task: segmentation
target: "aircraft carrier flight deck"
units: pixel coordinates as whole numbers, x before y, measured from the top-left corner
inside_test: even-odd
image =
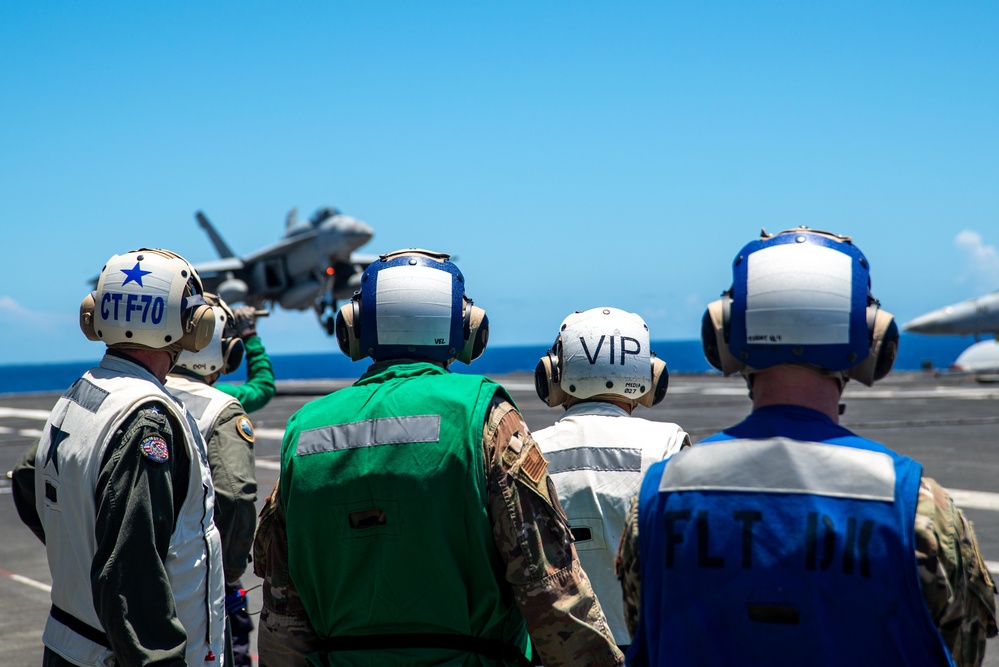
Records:
[[[947,487],[973,524],[989,570],[999,575],[999,384],[978,384],[972,377],[896,372],[870,389],[851,382],[844,395],[846,410],[840,423],[858,434],[878,441],[923,463],[925,473]],[[50,605],[49,592],[50,577],[43,546],[20,521],[10,497],[10,483],[4,475],[0,481],[0,605],[5,611],[0,616],[0,665],[40,665],[42,653],[41,634]],[[743,380],[712,375],[678,375],[671,377],[667,398],[653,409],[639,408],[638,416],[679,423],[696,441],[743,419],[750,406]],[[347,381],[278,381],[278,393],[264,409],[250,415],[255,425],[259,507],[279,475],[279,447],[286,419],[305,402],[346,385]],[[58,393],[0,396],[0,471],[9,470],[26,447],[36,440]],[[531,374],[515,374],[495,378],[508,388],[533,431],[552,424],[561,410],[548,408],[537,399]],[[999,667],[999,639],[990,640],[984,665]],[[260,592],[258,588],[249,594],[251,613],[260,611]],[[261,583],[251,572],[242,580],[248,589]]]

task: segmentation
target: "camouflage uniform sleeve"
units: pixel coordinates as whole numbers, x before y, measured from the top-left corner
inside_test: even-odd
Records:
[[[586,575],[580,567],[567,522],[546,469],[548,465],[516,408],[507,400],[496,398],[486,421],[483,437],[486,467],[488,509],[495,542],[506,565],[506,579],[512,586],[515,600],[526,621],[534,648],[547,666],[624,665],[623,657],[617,647]]]
[[[630,634],[634,637],[636,632],[640,605],[640,569],[638,535],[638,497],[634,496],[631,500],[619,546],[618,555],[615,563],[616,573],[621,584],[624,603],[625,620]]]
[[[924,598],[934,620],[959,667],[978,667],[984,659],[986,638],[997,635],[994,585],[980,553],[972,525],[955,505],[946,490],[932,479],[924,477],[920,485],[915,525],[916,557]]]
[[[215,521],[222,542],[223,566],[226,583],[233,584],[242,576],[246,568],[255,529],[257,489],[252,425],[239,404],[225,407],[219,416],[215,427],[207,443],[207,455],[216,496]]]
[[[305,664],[305,656],[319,648],[319,638],[309,621],[305,610],[290,578],[288,568],[288,551],[285,518],[280,499],[279,483],[275,484],[261,511],[253,544],[253,572],[262,579],[263,606],[258,625],[258,650],[260,667],[297,667]]]

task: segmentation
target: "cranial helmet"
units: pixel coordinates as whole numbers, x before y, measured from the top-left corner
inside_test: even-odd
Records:
[[[664,363],[650,350],[650,335],[647,325],[639,315],[614,308],[596,308],[575,312],[564,319],[554,344],[540,360],[535,371],[535,385],[539,398],[551,407],[562,405],[572,397],[579,399],[602,398],[622,399],[650,407],[664,399],[668,384],[668,372]]]
[[[488,320],[483,309],[475,307],[464,291],[464,278],[447,254],[418,249],[405,249],[383,255],[365,270],[361,279],[361,289],[338,312],[335,330],[338,343],[342,351],[355,361],[368,357],[377,360],[416,358],[447,364],[456,359],[467,364],[481,355],[488,341]]]
[[[204,294],[206,302],[213,307],[215,318],[215,327],[210,343],[197,352],[185,350],[181,352],[175,365],[202,376],[209,376],[215,373],[229,374],[238,369],[243,359],[245,348],[235,329],[235,319],[229,306],[219,296],[209,293]]]
[[[744,246],[733,262],[733,286],[709,306],[702,321],[702,342],[707,361],[726,375],[740,373],[747,377],[757,371],[781,364],[797,364],[845,380],[851,378],[869,386],[889,373],[897,352],[898,330],[892,315],[880,309],[880,304],[870,292],[869,263],[849,237],[800,227],[772,235],[762,232],[760,239]]]
[[[112,347],[188,350],[196,351],[204,348],[212,338],[216,322],[213,310],[204,300],[201,279],[191,265],[180,256],[166,250],[142,248],[125,254],[112,256],[101,271],[96,289],[82,301],[80,313],[80,327],[90,340],[101,341]]]

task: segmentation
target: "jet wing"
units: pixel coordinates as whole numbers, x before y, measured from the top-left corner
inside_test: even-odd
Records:
[[[311,230],[307,232],[284,238],[272,245],[257,251],[243,259],[244,264],[248,264],[267,259],[276,256],[282,255],[293,249],[302,245],[306,245],[313,242],[319,232],[315,230]]]
[[[227,258],[193,264],[195,269],[201,277],[212,274],[239,270],[245,267],[244,261],[236,257]]]

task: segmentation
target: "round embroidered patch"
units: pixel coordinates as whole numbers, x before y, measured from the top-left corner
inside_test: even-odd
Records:
[[[245,416],[240,416],[237,420],[236,424],[238,433],[249,443],[254,443],[255,438],[251,421]]]
[[[147,458],[155,462],[160,463],[166,462],[169,458],[169,452],[167,444],[164,439],[158,436],[149,436],[141,441],[140,446],[141,453]]]

